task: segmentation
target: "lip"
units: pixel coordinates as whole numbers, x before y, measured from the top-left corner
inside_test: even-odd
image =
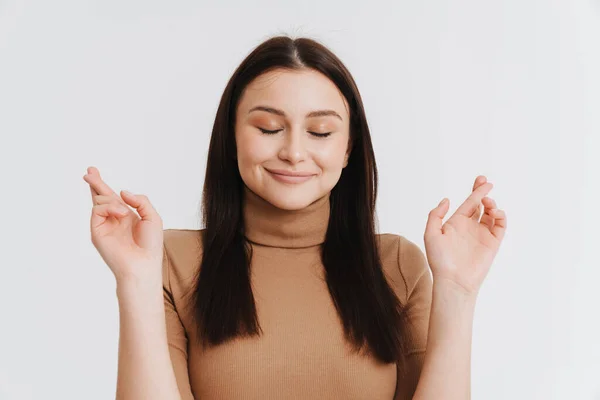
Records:
[[[277,169],[268,169],[266,170],[274,174],[289,176],[308,177],[315,175],[315,173],[305,172],[295,172]]]
[[[264,169],[270,173],[273,178],[281,182],[286,183],[302,183],[307,181],[317,174],[302,172],[295,172],[295,173],[283,170],[274,170]]]

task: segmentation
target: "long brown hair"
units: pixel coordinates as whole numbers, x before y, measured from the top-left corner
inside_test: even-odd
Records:
[[[312,39],[275,36],[261,43],[246,57],[232,75],[221,98],[214,123],[209,148],[203,194],[203,220],[205,227],[202,237],[203,254],[190,307],[203,345],[216,345],[240,335],[259,335],[260,328],[250,281],[251,246],[244,237],[243,203],[243,183],[236,160],[236,145],[234,131],[237,105],[244,88],[259,75],[277,68],[296,70],[309,68],[324,74],[339,88],[349,105],[351,154],[338,182],[330,193],[330,215],[325,240],[320,249],[329,291],[342,322],[345,334],[356,352],[360,352],[366,342],[368,351],[383,363],[397,362],[404,372],[403,356],[408,348],[404,308],[385,278],[377,246],[374,220],[378,174],[370,135],[360,94],[352,76],[343,64],[328,48]]]

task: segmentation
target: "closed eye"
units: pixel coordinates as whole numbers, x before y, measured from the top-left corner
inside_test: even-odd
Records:
[[[257,128],[263,132],[263,133],[268,134],[275,134],[280,131],[281,131],[281,129],[279,130],[267,130],[260,128]]]
[[[333,132],[320,133],[308,131],[311,135],[322,138],[329,136]],[[259,130],[265,134],[269,134],[270,135],[275,134],[281,131],[283,129],[275,130],[267,130],[260,128],[258,128]]]

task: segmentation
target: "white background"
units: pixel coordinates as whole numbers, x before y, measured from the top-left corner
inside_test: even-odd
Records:
[[[472,359],[472,399],[600,399],[600,264],[598,257],[600,214],[600,3],[596,0],[469,0],[373,1],[223,2],[219,5],[197,1],[0,1],[0,172],[1,184],[0,399],[114,399],[117,367],[118,312],[114,277],[90,242],[89,221],[91,202],[89,188],[82,178],[88,166],[95,165],[112,188],[147,194],[163,218],[165,228],[200,228],[200,203],[208,143],[218,101],[233,70],[255,45],[277,33],[312,37],[330,47],[351,70],[363,95],[381,179],[377,211],[380,231],[401,234],[424,248],[422,237],[428,212],[445,196],[451,201],[448,217],[469,194],[476,175],[484,173],[495,186],[490,195],[508,215],[508,232],[480,293],[475,314]]]

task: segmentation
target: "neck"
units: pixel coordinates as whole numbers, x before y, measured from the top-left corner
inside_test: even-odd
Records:
[[[308,247],[322,244],[324,242],[329,220],[330,208],[330,192],[302,209],[296,210],[288,210],[280,209],[256,194],[244,185],[243,211],[246,237],[250,242],[261,245],[275,247],[293,248]]]

